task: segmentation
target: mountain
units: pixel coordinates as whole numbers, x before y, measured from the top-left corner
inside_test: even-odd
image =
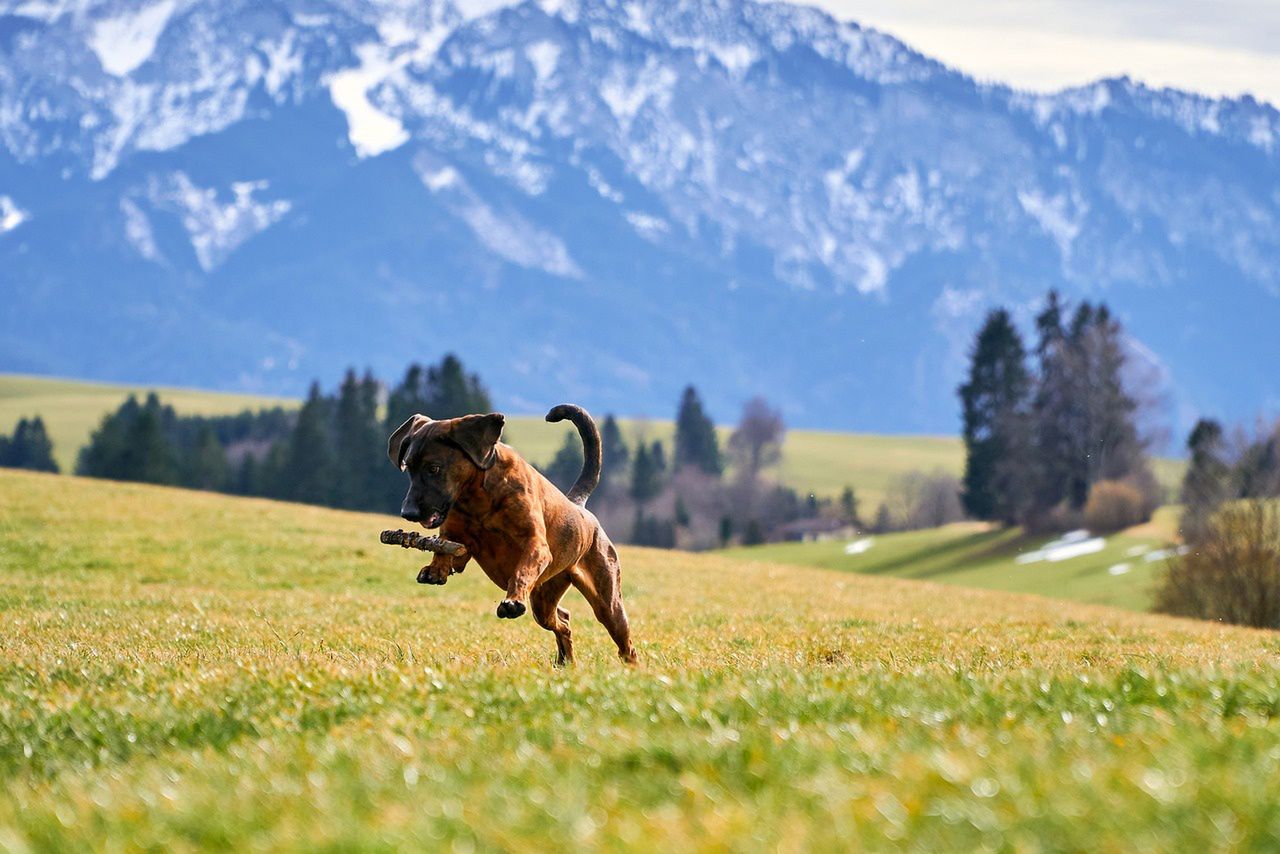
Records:
[[[313,377],[332,379],[349,363],[392,376],[408,361],[455,349],[486,378],[504,408],[535,411],[566,399],[625,414],[668,413],[684,383],[695,382],[720,420],[732,420],[742,399],[762,391],[799,426],[951,432],[958,428],[954,395],[971,334],[988,307],[1005,302],[1027,320],[1047,288],[1106,301],[1126,320],[1146,383],[1165,385],[1179,427],[1197,411],[1247,418],[1279,403],[1280,237],[1280,113],[1250,98],[1217,100],[1117,79],[1044,96],[976,82],[879,32],[785,3],[682,0],[471,2],[389,0],[0,0],[0,369],[295,394]]]

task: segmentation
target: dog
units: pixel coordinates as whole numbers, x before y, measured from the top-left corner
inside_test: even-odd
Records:
[[[596,517],[584,505],[599,482],[602,462],[601,437],[593,418],[581,407],[567,404],[554,407],[545,417],[548,422],[570,421],[577,429],[584,446],[584,468],[565,495],[509,446],[500,441],[506,418],[498,412],[437,421],[415,413],[389,436],[388,458],[410,477],[400,516],[467,547],[462,556],[438,555],[418,573],[418,583],[445,584],[450,574],[461,572],[472,557],[493,582],[506,592],[496,611],[499,618],[518,619],[530,607],[537,625],[555,634],[559,666],[573,662],[573,648],[568,611],[558,605],[570,585],[579,590],[616,644],[619,657],[629,665],[637,662],[622,597],[619,559],[615,549]]]

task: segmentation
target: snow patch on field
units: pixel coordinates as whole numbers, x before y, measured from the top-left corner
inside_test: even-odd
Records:
[[[94,26],[88,41],[91,48],[97,55],[104,70],[117,77],[123,77],[144,63],[153,53],[157,41],[168,22],[176,6],[175,0],[162,0],[154,5],[98,21]]]
[[[1021,554],[1015,558],[1015,563],[1022,565],[1045,561],[1050,562],[1057,562],[1099,552],[1105,547],[1105,539],[1100,537],[1091,537],[1088,531],[1082,529],[1066,533],[1059,538],[1045,544],[1041,549]]]
[[[844,550],[844,554],[849,555],[857,555],[862,554],[869,550],[874,544],[874,538],[866,537],[851,542],[845,545]]]

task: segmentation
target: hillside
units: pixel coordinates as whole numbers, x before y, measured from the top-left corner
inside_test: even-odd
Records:
[[[851,541],[775,544],[726,550],[722,553],[737,560],[787,564],[1004,591],[1026,593],[1145,611],[1151,607],[1154,589],[1165,566],[1164,556],[1176,544],[1178,507],[1162,507],[1151,522],[1104,538],[1088,537],[1085,545],[1076,550],[1053,535],[1034,536],[973,523],[961,523],[935,529],[859,537]]]
[[[1105,299],[1126,322],[1134,354],[1169,385],[1170,411],[1182,420],[1202,411],[1240,422],[1255,418],[1259,401],[1280,399],[1275,328],[1280,274],[1280,112],[1250,97],[1218,99],[1111,78],[1052,94],[1023,94],[946,67],[892,36],[797,4],[743,0],[642,0],[581,3],[556,0],[285,0],[41,1],[0,0],[0,266],[11,284],[0,324],[0,365],[14,371],[301,394],[314,376],[337,376],[356,353],[384,376],[423,350],[459,350],[491,382],[497,406],[519,412],[566,393],[594,411],[661,412],[688,381],[705,390],[712,411],[727,413],[765,389],[797,426],[944,435],[956,425],[952,396],[973,331],[990,306],[1007,303],[1024,322],[1049,286],[1072,298]]]
[[[639,850],[913,847],[924,849],[1267,849],[1280,843],[1274,793],[1280,785],[1276,635],[1043,599],[704,556],[624,549],[624,583],[642,664],[624,669],[579,599],[568,598],[581,664],[570,671],[552,669],[550,641],[530,620],[497,621],[497,591],[473,568],[441,589],[416,586],[414,556],[376,545],[376,532],[391,519],[262,501],[24,473],[0,472],[0,601],[5,623],[0,666],[0,840],[14,848],[402,849],[446,846],[531,850],[559,846]]]

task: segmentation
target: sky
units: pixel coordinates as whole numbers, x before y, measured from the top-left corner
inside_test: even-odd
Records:
[[[1051,91],[1106,77],[1126,75],[1155,87],[1168,86],[1217,96],[1249,93],[1280,107],[1280,0],[981,0],[803,0],[839,17],[889,32],[923,53],[982,80],[1003,82],[1024,90]]]

